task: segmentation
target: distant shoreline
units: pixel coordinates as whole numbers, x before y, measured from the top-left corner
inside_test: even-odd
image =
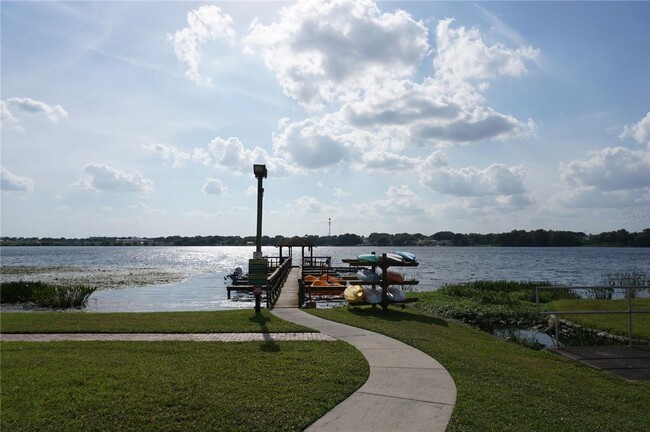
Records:
[[[393,247],[398,248],[424,246],[499,247],[650,247],[650,227],[638,232],[629,232],[625,229],[597,234],[586,234],[582,232],[547,230],[514,230],[509,232],[484,234],[472,233],[467,234],[441,231],[431,235],[400,233],[396,234],[382,233],[373,233],[368,236],[361,236],[349,233],[331,236],[304,235],[304,238],[317,246],[348,246]],[[121,237],[56,238],[40,237],[0,237],[0,246],[254,246],[257,239],[253,236],[225,236],[213,235],[209,236]],[[262,236],[262,246],[274,246],[287,238],[281,236]]]

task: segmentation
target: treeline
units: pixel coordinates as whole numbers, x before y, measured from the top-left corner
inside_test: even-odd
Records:
[[[586,234],[582,232],[547,230],[514,230],[506,233],[488,234],[471,233],[467,234],[442,231],[430,235],[403,233],[392,234],[386,233],[373,233],[366,237],[350,233],[332,236],[306,235],[302,237],[319,246],[392,246],[396,247],[409,246],[487,246],[510,247],[566,247],[589,246],[642,247],[650,247],[650,227],[640,232],[629,232],[625,229],[597,234]],[[85,239],[4,237],[0,238],[0,245],[5,246],[176,246],[238,246],[255,245],[256,236],[173,236],[148,238],[92,237]],[[274,246],[286,238],[282,236],[262,236],[262,246]]]

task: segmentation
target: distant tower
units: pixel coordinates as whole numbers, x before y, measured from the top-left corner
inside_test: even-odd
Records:
[[[331,236],[331,218],[328,218],[328,237]]]

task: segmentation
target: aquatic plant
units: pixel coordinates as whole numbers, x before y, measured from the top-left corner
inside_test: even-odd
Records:
[[[84,307],[87,303],[89,297],[97,288],[84,285],[58,285],[40,282],[20,281],[10,282],[0,284],[0,303],[28,303],[37,305],[42,307],[61,308],[75,308]]]

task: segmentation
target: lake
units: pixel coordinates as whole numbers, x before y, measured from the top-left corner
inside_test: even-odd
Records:
[[[119,311],[159,311],[218,310],[254,307],[250,301],[227,299],[225,276],[238,266],[246,270],[248,259],[252,258],[254,247],[1,247],[0,254],[3,281],[20,279],[91,283],[102,288],[92,295],[86,310],[106,312]],[[602,273],[632,271],[650,274],[650,248],[528,248],[470,247],[404,247],[417,255],[419,266],[401,269],[405,277],[419,280],[418,291],[434,291],[445,283],[489,279],[548,281],[559,284],[586,285],[598,284]],[[344,266],[341,260],[373,251],[377,253],[394,252],[394,247],[316,247],[313,256],[331,256],[333,266]],[[274,247],[262,247],[263,254],[277,257],[278,249]],[[300,250],[294,250],[294,264],[297,264]]]

